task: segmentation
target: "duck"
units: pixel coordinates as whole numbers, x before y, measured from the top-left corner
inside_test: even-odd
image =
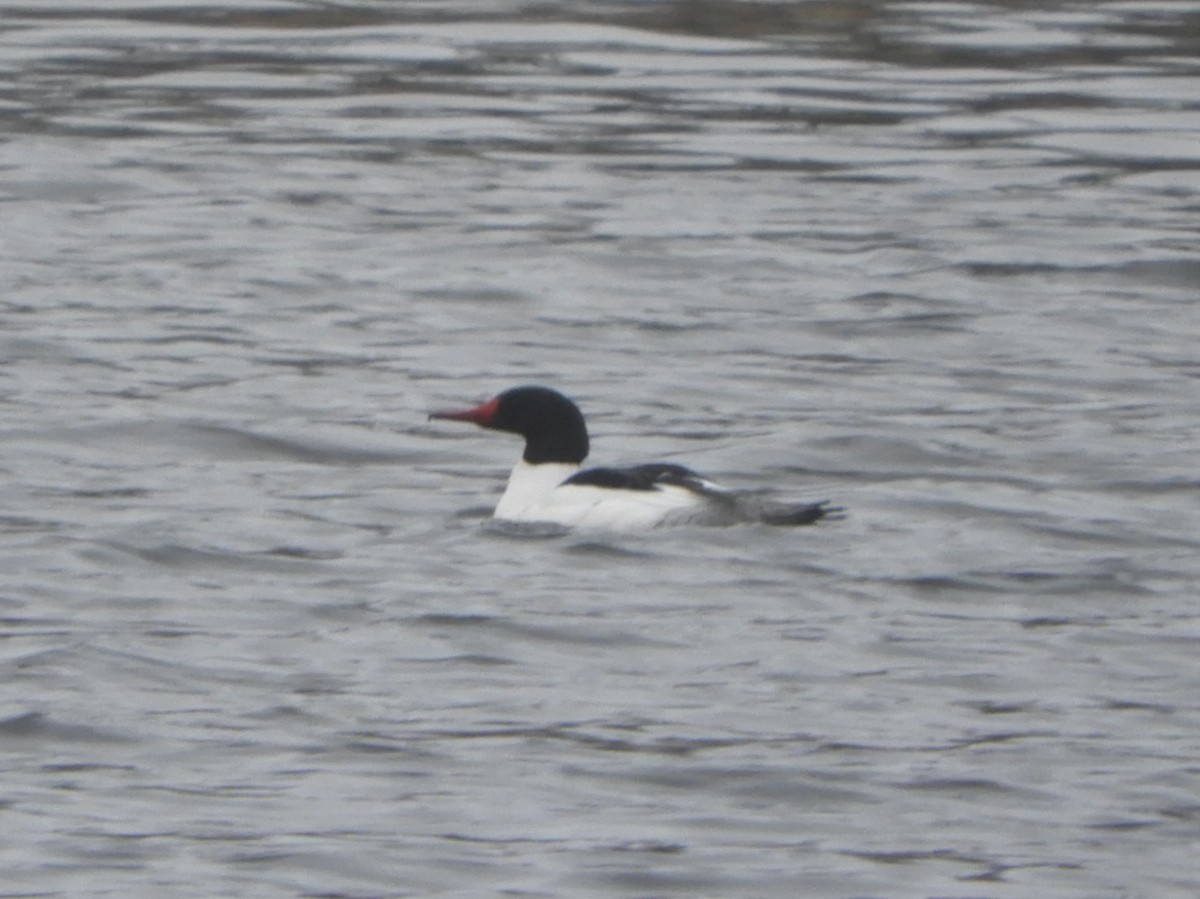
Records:
[[[775,526],[809,525],[844,512],[827,501],[797,503],[776,500],[757,490],[735,490],[723,486],[682,465],[669,462],[652,462],[620,467],[583,467],[591,446],[584,414],[573,401],[553,388],[530,385],[511,388],[481,404],[465,409],[432,412],[429,419],[471,423],[488,430],[514,434],[524,439],[524,451],[513,468],[492,517],[500,521],[631,531],[683,525],[726,525],[755,522]]]

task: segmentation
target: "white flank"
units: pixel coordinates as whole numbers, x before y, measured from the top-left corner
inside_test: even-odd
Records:
[[[512,521],[552,523],[570,527],[582,526],[620,530],[646,529],[666,524],[682,524],[705,517],[707,503],[704,498],[684,488],[663,484],[651,490],[614,489],[587,485],[563,485],[564,481],[581,469],[576,465],[552,463],[530,464],[522,460],[513,468],[505,491],[494,513],[494,518]]]

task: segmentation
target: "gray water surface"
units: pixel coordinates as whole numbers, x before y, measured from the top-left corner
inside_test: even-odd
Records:
[[[73,2],[5,3],[0,18],[0,864],[2,896],[1066,897],[1195,897],[1200,891],[1200,647],[1197,447],[1200,443],[1200,13],[1193,2],[450,2]],[[520,447],[509,438],[425,418],[430,409],[476,402],[516,383],[548,383],[576,397],[590,417],[596,463],[677,460],[730,484],[848,506],[847,518],[806,529],[685,529],[641,535],[513,533],[486,520]]]

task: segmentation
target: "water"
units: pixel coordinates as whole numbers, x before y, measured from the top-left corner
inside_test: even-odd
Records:
[[[1200,19],[1192,2],[767,3],[675,2],[78,3],[7,4],[0,31],[1,405],[0,734],[3,895],[73,896],[1192,897],[1200,890],[1200,708],[1196,443],[1200,180]],[[592,420],[594,461],[679,460],[729,483],[846,504],[847,519],[797,531],[747,527],[640,535],[513,533],[485,521],[518,447],[500,436],[425,420],[429,409],[475,402],[516,383],[549,383],[578,398]]]

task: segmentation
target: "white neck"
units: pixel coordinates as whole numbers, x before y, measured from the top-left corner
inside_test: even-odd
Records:
[[[535,509],[559,484],[581,469],[578,464],[564,463],[545,463],[533,464],[520,460],[513,468],[504,493],[494,512],[494,518],[512,520],[535,520]]]

